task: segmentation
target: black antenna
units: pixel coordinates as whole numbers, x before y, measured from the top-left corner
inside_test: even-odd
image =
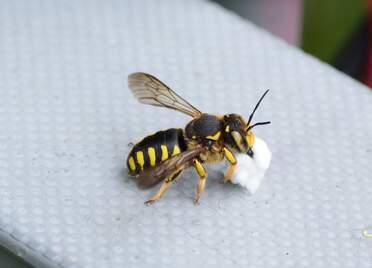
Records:
[[[250,116],[248,121],[247,126],[249,126],[249,124],[250,124],[254,114],[256,111],[261,102],[265,96],[269,91],[269,89],[265,91],[265,92],[260,99],[256,105],[253,111]]]
[[[272,123],[269,121],[265,121],[267,122],[260,122],[256,123],[253,125],[248,127],[246,131],[248,131],[252,129],[254,127],[260,125],[264,125]]]

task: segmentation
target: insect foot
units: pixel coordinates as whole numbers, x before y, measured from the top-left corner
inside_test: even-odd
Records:
[[[150,205],[156,202],[158,200],[154,199],[150,199],[144,202],[145,205]]]

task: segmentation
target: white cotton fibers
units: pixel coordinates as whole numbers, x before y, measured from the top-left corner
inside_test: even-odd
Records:
[[[232,183],[241,185],[247,189],[251,194],[255,193],[260,185],[265,173],[268,168],[270,164],[272,154],[267,145],[264,141],[256,137],[254,144],[252,149],[254,153],[253,158],[252,158],[246,154],[241,154],[239,153],[235,155],[238,163],[234,174],[231,180]]]

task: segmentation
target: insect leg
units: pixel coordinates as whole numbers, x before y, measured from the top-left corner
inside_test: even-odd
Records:
[[[158,191],[155,195],[145,202],[146,205],[151,204],[159,200],[170,186],[171,186],[172,183],[181,172],[182,170],[171,175],[167,178],[165,180]]]
[[[225,147],[224,148],[224,154],[226,158],[230,164],[224,177],[223,181],[224,183],[228,182],[231,178],[235,170],[237,163],[237,161],[234,155],[230,150]]]
[[[194,200],[194,203],[199,203],[199,200],[203,192],[205,187],[206,179],[208,175],[200,161],[196,159],[194,159],[193,162],[194,162],[194,166],[199,176],[198,184],[197,187],[196,196]]]

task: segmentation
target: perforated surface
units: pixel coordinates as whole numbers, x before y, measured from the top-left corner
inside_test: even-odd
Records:
[[[1,2],[0,17],[0,122],[0,242],[39,267],[197,267],[208,265],[251,267],[372,267],[372,240],[361,237],[362,230],[372,225],[371,203],[372,141],[372,92],[336,71],[278,40],[219,7],[205,1],[8,1]],[[259,136],[267,141],[273,153],[272,164],[260,189],[254,196],[249,196],[241,187],[230,184],[223,186],[218,183],[224,165],[208,168],[210,175],[200,206],[195,206],[192,201],[196,180],[195,171],[189,171],[167,193],[160,203],[147,207],[142,204],[156,189],[141,191],[126,177],[124,169],[126,155],[130,149],[127,144],[161,128],[184,126],[189,118],[177,113],[139,104],[134,100],[126,86],[126,76],[133,71],[145,71],[158,76],[201,110],[220,113],[235,112],[247,116],[264,90],[270,88],[270,93],[257,114],[256,120],[271,120],[273,124],[256,130]]]

